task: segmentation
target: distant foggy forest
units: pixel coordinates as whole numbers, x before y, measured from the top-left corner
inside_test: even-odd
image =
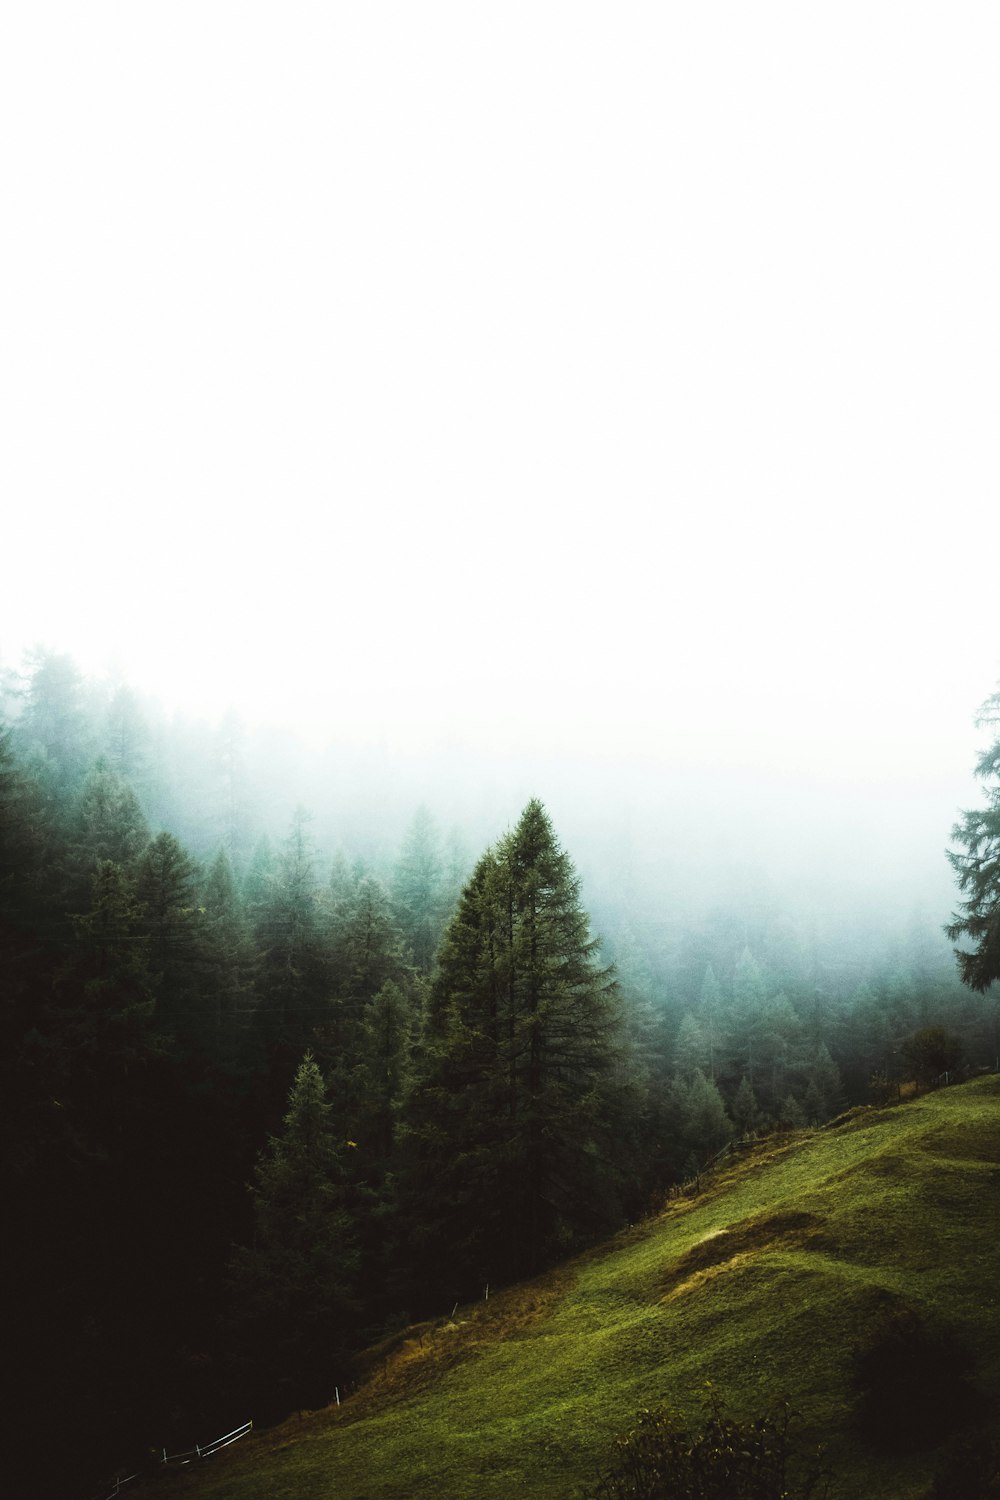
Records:
[[[40,650],[2,682],[0,759],[0,962],[2,966],[3,1153],[5,1286],[16,1291],[6,1359],[19,1376],[18,1417],[28,1448],[43,1448],[54,1411],[62,1433],[52,1472],[75,1487],[130,1455],[247,1419],[269,1420],[352,1387],[360,1353],[407,1323],[531,1274],[653,1212],[729,1146],[763,1133],[819,1127],[848,1108],[933,1084],[940,1073],[995,1067],[1000,1045],[998,998],[962,985],[940,911],[794,900],[751,872],[738,879],[702,849],[697,880],[685,893],[681,849],[670,890],[648,883],[624,833],[591,805],[579,848],[549,814],[556,789],[540,785],[514,806],[469,802],[467,820],[455,819],[455,798],[387,755],[322,751],[244,727],[233,713],[213,725],[167,717],[128,686],[86,681],[67,656]]]

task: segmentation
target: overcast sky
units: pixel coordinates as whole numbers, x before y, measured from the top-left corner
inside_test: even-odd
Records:
[[[1000,13],[994,4],[688,4],[186,3],[36,4],[7,5],[0,24],[2,478],[3,534],[0,652],[9,664],[34,640],[72,652],[90,672],[118,663],[138,686],[213,717],[226,706],[355,742],[432,743],[641,763],[647,773],[704,765],[775,777],[935,787],[968,774],[977,741],[971,717],[1000,674],[997,604],[998,506]]]

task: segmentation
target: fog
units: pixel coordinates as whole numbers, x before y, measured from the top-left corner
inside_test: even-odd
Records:
[[[173,5],[165,12],[100,5],[23,7],[5,20],[0,72],[4,205],[4,534],[0,661],[11,668],[35,642],[70,653],[93,680],[127,680],[171,714],[216,725],[230,705],[252,726],[275,824],[300,800],[314,809],[325,842],[395,842],[419,801],[463,830],[473,854],[538,794],[593,888],[628,882],[649,903],[710,900],[728,880],[824,905],[876,901],[947,917],[951,881],[942,853],[958,809],[974,800],[975,710],[1000,675],[990,558],[1000,537],[997,507],[997,202],[989,191],[1000,110],[993,77],[1000,22],[991,6],[736,7],[465,6]]]

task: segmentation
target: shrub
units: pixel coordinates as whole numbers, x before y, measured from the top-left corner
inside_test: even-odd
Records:
[[[958,1065],[961,1055],[961,1042],[957,1036],[947,1032],[940,1026],[927,1026],[917,1031],[903,1043],[901,1051],[904,1063],[915,1080],[922,1085],[930,1085],[942,1074],[954,1070]]]
[[[977,1420],[983,1411],[983,1399],[969,1381],[974,1367],[972,1357],[951,1331],[927,1327],[915,1310],[904,1306],[885,1311],[853,1353],[854,1381],[858,1396],[855,1418],[862,1433],[870,1442],[898,1450],[933,1446],[961,1425]]]
[[[819,1453],[803,1456],[790,1433],[796,1416],[786,1401],[752,1422],[730,1417],[717,1393],[709,1389],[701,1422],[694,1425],[668,1409],[640,1411],[635,1428],[617,1441],[615,1464],[589,1494],[589,1500],[681,1500],[807,1500],[827,1494],[828,1475],[819,1464]]]
[[[951,1446],[937,1472],[930,1494],[930,1500],[1000,1500],[1000,1441],[991,1438],[985,1432],[965,1436]]]

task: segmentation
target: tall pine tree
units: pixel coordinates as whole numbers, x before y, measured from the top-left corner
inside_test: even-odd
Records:
[[[341,1372],[356,1320],[355,1284],[358,1270],[357,1235],[348,1203],[342,1162],[343,1148],[334,1135],[322,1073],[308,1052],[295,1075],[281,1134],[272,1137],[256,1168],[254,1186],[254,1237],[252,1247],[239,1251],[234,1264],[235,1322],[251,1370],[279,1401],[328,1398]]]
[[[982,705],[976,725],[994,730],[994,742],[980,755],[975,774],[982,781],[986,795],[986,807],[964,811],[962,821],[952,829],[952,840],[964,846],[964,852],[949,851],[948,856],[964,898],[946,931],[952,941],[967,939],[974,947],[955,949],[962,981],[974,990],[984,992],[1000,977],[1000,732],[1000,693],[999,689]]]
[[[613,1224],[617,1211],[614,1133],[618,1114],[616,1064],[622,1043],[621,1002],[611,972],[600,966],[572,864],[559,846],[541,802],[531,801],[514,831],[480,860],[445,937],[429,1004],[422,1074],[411,1101],[410,1117],[423,1215],[432,1215],[431,1240],[437,1265],[446,1264],[455,1288],[530,1274],[550,1258]]]

